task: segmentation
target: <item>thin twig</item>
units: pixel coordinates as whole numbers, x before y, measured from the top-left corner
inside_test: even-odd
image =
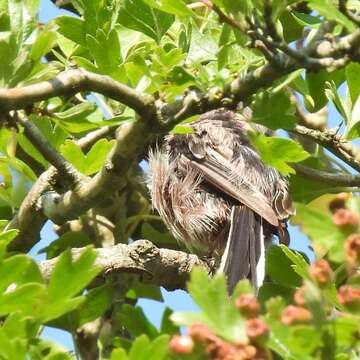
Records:
[[[330,185],[336,186],[351,187],[360,187],[360,175],[348,174],[331,173],[311,168],[303,166],[299,164],[292,164],[292,166],[296,171],[296,172],[304,177],[312,180],[324,182]]]
[[[305,127],[300,125],[296,125],[292,132],[298,135],[303,136],[312,140],[316,143],[324,147],[354,169],[360,172],[360,161],[356,159],[356,154],[355,150],[353,146],[342,139],[337,135],[329,131],[322,131],[311,129]]]
[[[354,23],[359,26],[360,24],[360,17],[359,17],[352,13],[351,12],[347,7],[347,4],[348,0],[339,0],[339,10],[350,20]]]
[[[241,32],[246,33],[248,29],[245,25],[240,23],[235,19],[227,15],[215,4],[210,0],[202,0],[200,1],[209,8],[216,12],[219,17],[220,20],[224,23],[226,23],[232,27],[240,31]]]
[[[53,148],[46,138],[33,123],[26,118],[22,115],[16,114],[16,121],[23,126],[25,135],[28,139],[43,156],[46,160],[50,162],[63,176],[68,178],[73,185],[78,185],[80,181],[83,176],[74,168],[72,164],[67,161],[57,150]]]
[[[84,136],[76,141],[76,144],[81,148],[86,151],[87,149],[101,139],[108,136],[114,136],[115,132],[118,127],[118,125],[115,125],[111,126],[105,126],[95,130],[88,133]]]

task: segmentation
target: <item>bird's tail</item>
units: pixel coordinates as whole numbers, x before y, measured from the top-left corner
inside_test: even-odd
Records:
[[[241,205],[232,207],[231,218],[231,224],[226,246],[221,261],[220,266],[218,271],[223,272],[227,278],[228,288],[230,295],[233,291],[238,281],[245,278],[249,279],[256,290],[262,285],[265,275],[265,240],[262,223],[262,219],[246,206]]]

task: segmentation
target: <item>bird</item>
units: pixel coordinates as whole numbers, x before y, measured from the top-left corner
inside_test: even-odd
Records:
[[[224,273],[227,280],[228,292],[232,293],[238,281],[242,279],[248,279],[257,291],[263,283],[265,276],[265,248],[271,243],[273,235],[277,235],[280,242],[288,245],[289,239],[287,220],[294,212],[286,178],[275,169],[265,164],[249,139],[248,132],[254,129],[244,116],[231,110],[220,108],[205,113],[199,116],[198,120],[187,124],[191,132],[184,134],[167,134],[162,142],[149,149],[149,171],[147,181],[153,207],[158,213],[172,234],[188,248],[190,252],[207,257],[218,258],[218,272]]]

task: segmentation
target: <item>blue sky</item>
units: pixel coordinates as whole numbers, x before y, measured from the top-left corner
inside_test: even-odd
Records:
[[[147,316],[155,325],[159,325],[164,307],[167,306],[175,310],[182,311],[189,311],[196,310],[196,306],[184,291],[179,291],[171,292],[163,291],[164,303],[160,303],[155,301],[145,300],[140,300],[138,304],[142,306]],[[69,13],[63,10],[59,11],[49,0],[41,0],[39,17],[41,22],[47,22],[57,16],[62,15],[69,15]],[[309,250],[309,240],[295,227],[290,226],[290,235],[292,240],[290,246],[295,249],[300,250],[308,254],[311,259],[312,255]],[[68,333],[54,329],[49,328],[45,328],[43,332],[43,337],[53,340],[69,349],[73,349],[71,337]],[[50,242],[56,238],[56,236],[52,229],[52,225],[50,222],[46,224],[41,233],[41,241],[33,248],[31,252],[38,260],[42,260],[43,256],[37,255],[37,251],[45,246]],[[335,126],[340,122],[340,118],[332,106],[330,110],[331,126]]]

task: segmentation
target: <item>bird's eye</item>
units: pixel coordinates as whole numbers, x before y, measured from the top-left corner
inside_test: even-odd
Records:
[[[202,130],[199,135],[201,137],[205,136],[206,134],[207,136],[207,131],[206,130]]]

